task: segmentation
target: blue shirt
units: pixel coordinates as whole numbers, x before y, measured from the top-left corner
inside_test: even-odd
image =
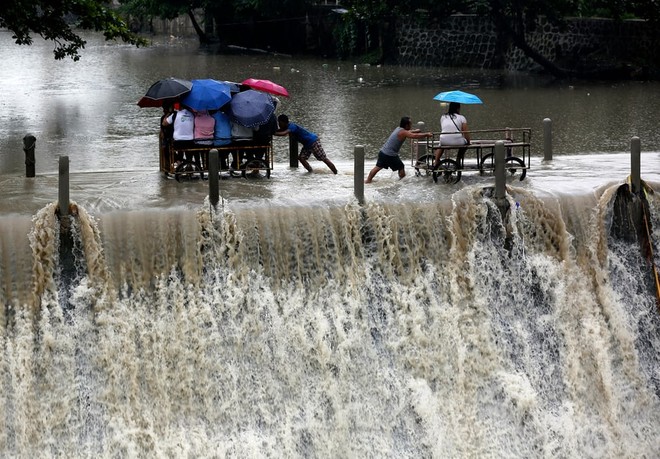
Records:
[[[312,144],[318,140],[318,135],[306,130],[300,126],[294,123],[289,123],[288,128],[291,137],[293,137],[296,141],[301,143],[305,148],[309,148]]]
[[[218,146],[226,145],[231,143],[231,125],[229,117],[223,112],[217,111],[212,115],[215,120],[214,139],[213,145]]]

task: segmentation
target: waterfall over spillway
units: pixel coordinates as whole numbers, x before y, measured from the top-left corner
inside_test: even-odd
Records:
[[[617,240],[610,235],[613,188],[597,196],[543,198],[511,187],[508,218],[480,189],[467,187],[453,195],[450,202],[300,207],[209,210],[208,204],[197,211],[119,212],[93,217],[82,208],[72,221],[73,273],[62,268],[55,205],[47,206],[31,220],[1,220],[0,285],[3,354],[0,363],[0,453],[12,457],[426,457],[657,457],[660,453],[660,315],[656,306],[650,265],[636,241]],[[660,237],[657,197],[649,195],[654,241]]]

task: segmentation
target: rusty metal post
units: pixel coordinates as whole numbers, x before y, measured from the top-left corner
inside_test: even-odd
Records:
[[[505,199],[506,195],[506,185],[505,154],[504,141],[500,140],[495,142],[495,198],[499,200]]]
[[[61,156],[59,159],[59,183],[58,194],[59,214],[60,218],[64,217],[68,215],[70,201],[69,186],[69,160],[68,156]]]
[[[23,139],[23,149],[25,153],[26,177],[35,177],[35,166],[36,162],[35,157],[35,153],[36,137],[31,134],[26,134]]]
[[[544,160],[552,160],[553,153],[552,148],[552,121],[548,118],[543,119],[544,137]]]
[[[632,193],[640,193],[642,189],[641,186],[641,146],[640,137],[634,136],[631,140],[631,173]]]
[[[290,136],[289,137],[289,149],[290,163],[290,167],[294,167],[297,168],[299,167],[298,156],[298,142]]]
[[[208,166],[209,180],[209,197],[211,205],[215,208],[219,201],[219,151],[216,149],[211,149],[209,152],[209,162]]]
[[[354,192],[355,196],[360,204],[364,204],[364,146],[358,145],[354,147]]]

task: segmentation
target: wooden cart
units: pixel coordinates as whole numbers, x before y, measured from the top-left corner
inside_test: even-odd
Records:
[[[219,152],[219,172],[228,172],[231,176],[254,177],[260,177],[262,173],[269,179],[273,165],[272,140],[265,143],[252,141],[236,141],[226,145],[218,146],[191,143],[178,143],[170,141],[165,145],[160,144],[160,170],[167,177],[173,177],[179,180],[186,178],[204,178],[208,171],[208,154],[213,148]]]
[[[441,133],[434,133],[433,138],[416,140],[411,143],[412,155],[412,165],[417,176],[431,175],[436,183],[440,177],[444,183],[457,183],[461,178],[462,173],[468,171],[477,171],[481,175],[495,171],[495,157],[494,153],[496,141],[503,140],[506,153],[506,170],[512,175],[519,174],[519,180],[524,180],[527,171],[530,167],[531,128],[505,128],[501,129],[478,130],[470,131],[471,144],[462,146],[453,146],[441,145],[440,138]],[[433,169],[435,150],[442,147],[443,152],[438,167]]]

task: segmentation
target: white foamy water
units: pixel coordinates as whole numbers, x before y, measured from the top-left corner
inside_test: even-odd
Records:
[[[651,82],[555,84],[491,71],[381,67],[277,56],[222,56],[200,51],[196,43],[155,39],[150,48],[110,45],[91,35],[81,62],[53,61],[50,44],[38,39],[31,48],[17,47],[7,32],[0,33],[1,76],[7,89],[0,114],[0,216],[0,457],[472,458],[495,457],[632,458],[659,457],[660,324],[649,254],[635,238],[613,239],[612,201],[629,173],[631,136],[642,138],[641,177],[657,190],[660,179],[658,120],[659,85]],[[314,159],[312,175],[288,166],[288,139],[275,139],[272,178],[220,180],[221,207],[210,211],[207,181],[175,182],[159,174],[157,152],[159,109],[139,109],[135,103],[155,80],[167,77],[228,79],[269,78],[287,87],[292,97],[281,99],[278,110],[320,135],[339,172],[336,176]],[[508,177],[510,214],[503,228],[500,211],[481,191],[493,185],[493,176],[464,173],[461,182],[451,186],[413,175],[409,145],[401,152],[409,177],[383,170],[365,190],[365,207],[354,203],[354,146],[364,145],[367,171],[375,164],[378,149],[404,114],[436,131],[442,109],[432,97],[442,90],[466,88],[482,97],[485,105],[462,107],[472,129],[530,126],[533,130],[531,167],[524,182]],[[70,157],[70,196],[79,209],[64,235],[55,214],[59,156]],[[29,132],[36,136],[36,177],[26,179],[22,139]],[[553,119],[554,160],[542,161],[543,119]],[[660,240],[657,197],[650,195],[652,241]]]
[[[660,377],[657,350],[660,346],[660,315],[655,302],[651,269],[638,243],[610,238],[613,187],[589,196],[540,197],[523,188],[509,187],[510,214],[505,228],[498,207],[482,195],[482,187],[466,186],[451,195],[451,200],[420,203],[378,203],[248,209],[210,208],[148,212],[116,212],[93,217],[82,207],[73,222],[74,261],[60,259],[59,228],[54,205],[45,206],[32,220],[2,219],[2,359],[0,363],[0,452],[11,457],[503,457],[656,457],[660,451]],[[657,198],[650,194],[651,215],[657,215]],[[660,222],[652,217],[656,241]]]

